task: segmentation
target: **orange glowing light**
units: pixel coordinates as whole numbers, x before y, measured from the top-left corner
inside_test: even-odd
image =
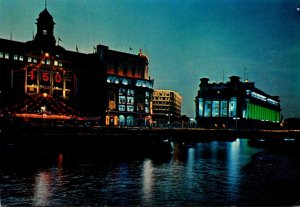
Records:
[[[58,168],[62,168],[63,162],[63,154],[60,153],[58,157],[58,161],[57,159],[58,163]]]
[[[34,118],[41,119],[46,117],[43,117],[43,114],[28,114],[24,113],[22,114],[16,114],[13,116],[24,118]],[[62,119],[67,120],[72,118],[71,116],[65,115],[50,115],[48,114],[46,118],[49,119]],[[84,118],[83,120],[85,120]]]

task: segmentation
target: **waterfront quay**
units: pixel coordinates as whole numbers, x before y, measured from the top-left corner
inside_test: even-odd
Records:
[[[273,144],[279,144],[293,141],[296,145],[300,145],[300,130],[275,129],[271,130],[251,129],[216,129],[194,128],[167,128],[145,127],[114,127],[100,126],[96,124],[87,124],[84,122],[77,124],[61,124],[45,121],[40,121],[35,123],[31,122],[25,122],[16,120],[10,121],[3,119],[1,126],[1,152],[14,151],[18,152],[22,150],[28,153],[29,149],[40,149],[40,151],[48,151],[51,153],[57,153],[68,150],[76,152],[85,151],[89,152],[96,151],[101,151],[106,152],[113,148],[117,151],[125,151],[129,149],[137,153],[140,151],[153,151],[168,153],[172,150],[170,146],[170,142],[178,143],[182,145],[187,145],[200,142],[223,141],[234,141],[239,138],[252,140],[254,142],[263,140]]]
[[[300,139],[300,130],[296,129],[292,130],[293,129],[217,129],[195,128],[164,128],[142,127],[113,127],[91,126],[59,126],[41,125],[37,126],[15,125],[6,126],[1,129],[1,135],[9,137],[14,136],[24,136],[22,137],[40,135],[56,135],[61,136],[66,135],[83,136],[110,137],[134,137],[160,139],[168,139],[172,141],[201,141],[204,137],[209,139],[236,138],[259,139],[261,138],[268,139],[289,138]]]
[[[121,144],[138,145],[141,143],[152,143],[171,142],[186,143],[207,142],[216,140],[219,141],[233,141],[239,138],[243,138],[253,140],[267,140],[271,142],[277,142],[281,140],[300,140],[300,130],[288,130],[284,129],[278,130],[260,130],[226,129],[215,129],[193,128],[153,128],[149,127],[119,128],[113,128],[97,126],[82,127],[68,126],[53,127],[48,125],[32,126],[12,125],[1,130],[1,146],[11,143],[23,143],[30,142],[35,145],[39,143],[42,143],[48,139],[49,142],[53,142],[66,143],[66,146],[76,142],[79,144],[91,145],[108,144]]]

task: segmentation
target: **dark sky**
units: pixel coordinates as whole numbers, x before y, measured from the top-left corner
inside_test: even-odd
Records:
[[[76,44],[80,52],[91,53],[94,45],[100,44],[107,45],[110,49],[129,52],[129,47],[133,48],[133,52],[137,54],[140,48],[150,57],[150,75],[155,81],[154,89],[168,89],[178,91],[183,97],[182,114],[195,117],[195,107],[194,100],[200,83],[199,79],[203,77],[209,78],[211,82],[223,82],[223,70],[226,83],[229,76],[235,75],[239,76],[244,80],[246,67],[246,77],[260,89],[271,95],[280,96],[283,118],[300,117],[300,0],[48,0],[47,8],[53,16],[56,23],[55,28],[55,35],[63,41],[59,44],[69,50],[75,51]],[[35,22],[39,14],[45,7],[45,0],[0,0],[0,37],[9,39],[12,32],[13,40],[25,42],[31,39],[36,30]]]

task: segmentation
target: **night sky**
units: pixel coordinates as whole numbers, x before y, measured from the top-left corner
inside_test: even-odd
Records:
[[[271,95],[280,96],[283,118],[300,117],[300,0],[49,0],[46,7],[55,20],[55,37],[61,39],[60,45],[69,50],[75,51],[77,46],[80,52],[93,53],[93,46],[98,44],[107,45],[110,49],[138,54],[140,47],[150,58],[150,75],[154,80],[154,88],[175,90],[183,96],[182,113],[195,118],[195,105],[194,100],[199,88],[200,78],[207,77],[212,82],[222,82],[224,73],[224,82],[229,81],[228,77],[234,75],[240,76],[242,81],[246,78],[255,83],[256,87]],[[39,14],[45,7],[45,0],[0,0],[0,38],[9,39],[12,33],[12,40],[24,42],[31,40],[36,31],[36,20]],[[130,46],[134,51],[129,51]]]

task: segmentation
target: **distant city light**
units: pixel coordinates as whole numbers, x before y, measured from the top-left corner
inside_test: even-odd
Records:
[[[285,138],[284,141],[295,141],[295,139],[293,138]]]

